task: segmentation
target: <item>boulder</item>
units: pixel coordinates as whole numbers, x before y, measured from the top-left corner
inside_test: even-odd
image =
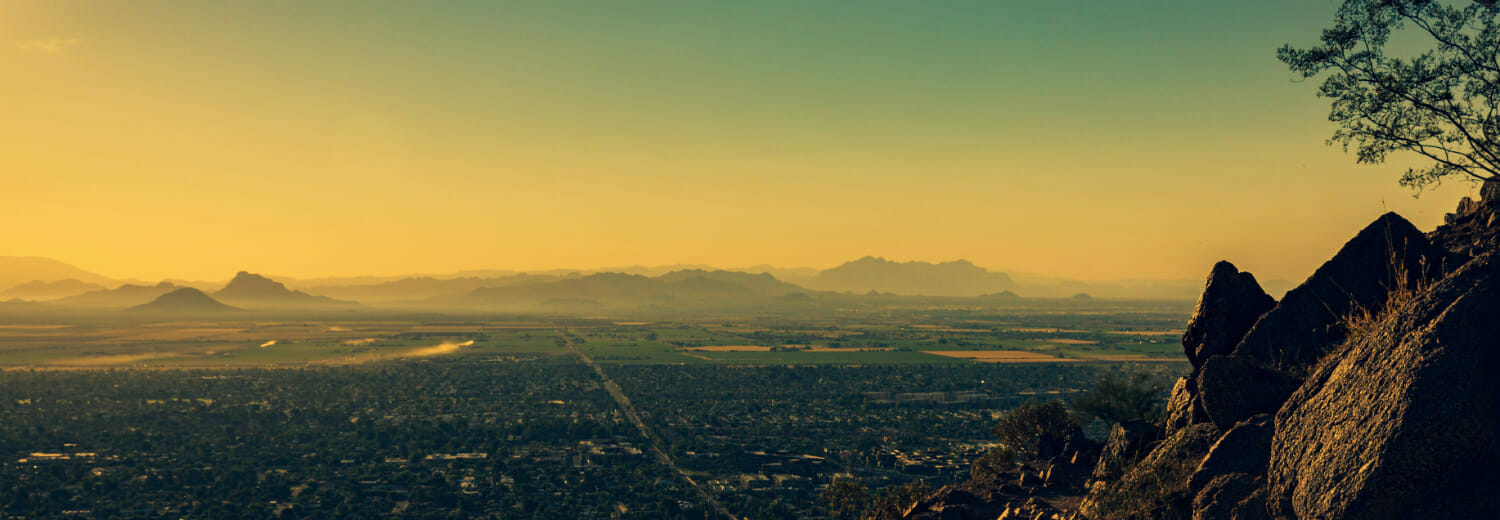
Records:
[[[1271,443],[1274,432],[1273,417],[1269,414],[1260,414],[1239,423],[1225,433],[1213,446],[1190,478],[1188,484],[1190,493],[1198,494],[1211,480],[1223,475],[1234,474],[1246,474],[1253,477],[1263,477],[1268,467]]]
[[[1192,516],[1192,520],[1233,520],[1235,509],[1256,491],[1257,487],[1254,477],[1243,473],[1231,473],[1215,477],[1194,497]]]
[[[1181,377],[1175,383],[1168,402],[1164,427],[1167,436],[1189,425],[1208,422],[1208,417],[1197,395],[1197,380],[1190,377]]]
[[[1302,373],[1332,347],[1342,342],[1347,334],[1341,321],[1357,309],[1379,310],[1386,300],[1390,288],[1401,286],[1415,287],[1422,278],[1433,276],[1442,266],[1444,254],[1429,243],[1428,239],[1408,221],[1394,213],[1387,213],[1362,230],[1302,284],[1288,292],[1278,304],[1258,320],[1235,349],[1234,353],[1294,373]]]
[[[1080,504],[1078,513],[1092,520],[1151,520],[1163,518],[1185,518],[1190,516],[1193,497],[1186,490],[1187,480],[1220,433],[1212,424],[1195,424],[1178,431],[1160,443],[1116,481],[1095,486]]]
[[[1075,491],[1083,488],[1094,469],[1093,465],[1077,464],[1069,460],[1059,460],[1049,464],[1042,474],[1043,487],[1059,491]]]
[[[1210,420],[1222,431],[1227,431],[1239,422],[1258,414],[1276,412],[1297,387],[1297,381],[1279,371],[1263,367],[1250,359],[1238,356],[1216,356],[1208,360],[1198,374],[1198,396]]]
[[[1277,414],[1268,475],[1267,500],[1278,517],[1350,520],[1492,518],[1500,508],[1500,475],[1500,387],[1500,259],[1492,252],[1474,259],[1412,301],[1393,311],[1373,331],[1351,342],[1338,357],[1320,365]]]
[[[1151,423],[1143,420],[1131,420],[1114,424],[1091,476],[1097,480],[1109,480],[1117,478],[1123,474],[1127,468],[1149,452],[1152,445],[1162,438],[1162,429]]]
[[[1185,353],[1194,368],[1200,367],[1209,356],[1231,353],[1258,318],[1276,305],[1275,300],[1263,291],[1251,273],[1238,271],[1234,265],[1226,261],[1220,261],[1213,266],[1194,312],[1189,321],[1182,339]]]

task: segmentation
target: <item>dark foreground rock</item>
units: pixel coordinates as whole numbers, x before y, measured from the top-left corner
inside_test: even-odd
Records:
[[[1164,428],[1165,433],[1169,435],[1192,424],[1207,422],[1207,416],[1196,396],[1197,390],[1195,381],[1190,381],[1189,377],[1181,377],[1175,382],[1167,405]]]
[[[1278,413],[1267,482],[1272,510],[1284,517],[1337,520],[1491,518],[1500,510],[1500,442],[1500,298],[1500,262],[1492,252],[1474,260],[1412,302],[1388,316],[1374,332],[1351,343],[1341,355],[1320,366]]]
[[[1270,449],[1274,431],[1273,417],[1268,414],[1261,414],[1239,423],[1225,433],[1213,446],[1190,478],[1188,484],[1189,492],[1197,494],[1212,480],[1220,476],[1237,473],[1259,478],[1264,476],[1267,470],[1270,456]]]
[[[1230,353],[1260,317],[1276,305],[1275,300],[1263,291],[1251,273],[1239,271],[1232,263],[1221,261],[1213,266],[1195,310],[1186,328],[1182,341],[1186,356],[1194,368],[1201,367],[1204,361],[1212,356]]]
[[[1132,420],[1115,424],[1112,428],[1098,461],[1092,473],[1092,478],[1099,480],[1110,480],[1122,476],[1126,469],[1148,453],[1155,443],[1162,438],[1162,429],[1156,425],[1144,420]]]
[[[1177,432],[1160,444],[1116,481],[1098,483],[1079,508],[1079,512],[1085,517],[1095,520],[1152,520],[1164,518],[1186,518],[1190,516],[1193,497],[1187,490],[1187,481],[1220,433],[1212,424],[1195,424]]]
[[[1296,373],[1306,369],[1330,349],[1343,341],[1347,333],[1340,322],[1357,309],[1378,311],[1384,303],[1391,288],[1417,286],[1421,280],[1440,272],[1446,256],[1431,245],[1424,234],[1398,214],[1387,213],[1362,230],[1301,285],[1288,292],[1279,304],[1259,319],[1235,349],[1235,355],[1252,358],[1266,365]]]
[[[1237,356],[1217,356],[1210,359],[1198,373],[1198,396],[1210,420],[1223,431],[1227,431],[1239,422],[1257,414],[1275,413],[1298,386],[1298,382],[1281,372],[1263,367],[1249,359]]]

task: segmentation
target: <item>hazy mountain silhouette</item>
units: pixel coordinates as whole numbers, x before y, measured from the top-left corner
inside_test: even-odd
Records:
[[[549,308],[572,307],[592,308],[601,306],[676,305],[743,305],[769,301],[793,293],[806,293],[804,288],[782,282],[767,274],[756,275],[729,271],[685,270],[667,273],[655,278],[626,273],[601,273],[543,283],[509,287],[478,288],[455,301],[467,304],[508,307],[528,307],[543,306]]]
[[[363,302],[386,302],[411,301],[445,297],[455,297],[480,288],[529,285],[559,280],[559,276],[529,274],[516,274],[500,277],[465,277],[446,279],[424,276],[407,278],[375,284],[307,287],[308,293]]]
[[[69,306],[104,307],[123,308],[136,306],[148,303],[165,294],[181,287],[168,282],[162,282],[156,285],[143,285],[127,284],[111,290],[97,290],[57,300],[55,304]]]
[[[33,281],[49,282],[70,279],[109,287],[117,285],[114,280],[79,268],[60,261],[42,257],[0,256],[0,287],[7,288]]]
[[[895,262],[877,257],[868,256],[821,272],[806,283],[809,288],[832,291],[866,293],[871,291],[910,295],[949,296],[976,296],[1014,289],[1017,285],[1008,275],[979,267],[964,259],[935,264],[926,262]]]
[[[358,305],[353,302],[339,300],[323,296],[317,296],[302,292],[288,289],[283,284],[257,274],[241,271],[223,288],[213,294],[215,298],[233,305],[249,308],[346,308]]]
[[[241,310],[220,302],[195,288],[179,288],[160,296],[149,303],[131,307],[129,311],[142,312],[179,313],[211,313],[236,312]]]
[[[27,300],[52,300],[81,294],[91,291],[106,289],[101,285],[70,278],[56,281],[32,281],[15,286],[0,293],[0,299],[20,298]]]

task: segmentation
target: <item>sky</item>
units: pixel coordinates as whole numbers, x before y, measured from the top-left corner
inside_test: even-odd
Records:
[[[1404,163],[1367,166],[1325,141],[1334,129],[1314,81],[1298,81],[1273,55],[1281,44],[1311,45],[1338,7],[1337,1],[822,1],[199,1],[0,0],[0,223],[0,255],[47,256],[115,277],[225,279],[242,269],[300,277],[695,263],[725,266],[829,267],[866,255],[931,262],[963,258],[989,268],[1092,280],[1203,277],[1215,260],[1227,259],[1265,279],[1302,280],[1354,233],[1385,211],[1398,211],[1426,231],[1477,187],[1454,180],[1417,197],[1397,184]]]

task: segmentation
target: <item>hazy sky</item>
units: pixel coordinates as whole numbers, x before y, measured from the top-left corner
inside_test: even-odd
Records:
[[[301,276],[684,263],[826,267],[870,253],[900,260],[969,259],[985,267],[1094,279],[1202,277],[1215,259],[1227,258],[1265,278],[1302,279],[1362,226],[1390,208],[1431,230],[1472,186],[1454,181],[1417,199],[1396,184],[1401,165],[1363,166],[1324,141],[1333,129],[1312,82],[1297,82],[1273,54],[1281,43],[1312,44],[1337,7],[1334,1],[691,1],[125,1],[0,0],[0,254],[49,256],[112,276],[222,279],[241,269]]]

